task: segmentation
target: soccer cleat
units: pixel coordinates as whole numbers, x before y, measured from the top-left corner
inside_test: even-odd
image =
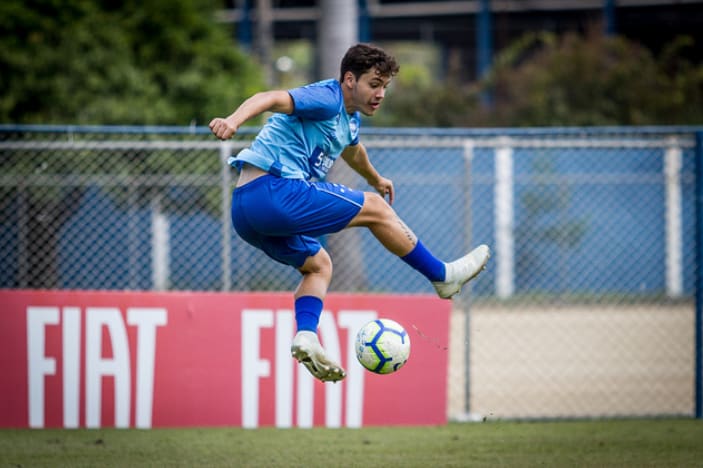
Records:
[[[330,381],[335,382],[344,379],[346,375],[345,370],[338,364],[328,358],[325,351],[322,347],[316,333],[309,331],[299,331],[295,336],[292,343],[291,350],[292,357],[304,365],[313,376],[324,382]]]
[[[485,267],[487,262],[490,257],[490,249],[485,245],[480,245],[462,258],[446,264],[445,281],[434,282],[432,283],[439,297],[445,299],[449,299],[460,291],[463,285],[478,275]]]

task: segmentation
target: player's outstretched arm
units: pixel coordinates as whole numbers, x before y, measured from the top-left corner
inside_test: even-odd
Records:
[[[341,156],[350,167],[361,176],[384,197],[388,194],[388,201],[392,206],[395,195],[393,184],[391,180],[381,176],[372,164],[362,143],[353,146],[349,146],[342,152]]]
[[[231,138],[245,122],[265,112],[273,112],[289,114],[293,112],[294,108],[294,104],[289,92],[282,90],[275,90],[257,93],[246,100],[229,116],[225,118],[215,118],[210,122],[209,127],[215,136],[223,140]]]

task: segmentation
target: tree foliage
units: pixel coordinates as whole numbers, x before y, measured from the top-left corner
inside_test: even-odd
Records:
[[[585,36],[570,34],[560,37],[547,33],[527,34],[498,56],[490,74],[482,82],[462,84],[450,79],[443,84],[414,89],[402,80],[402,70],[392,98],[385,109],[390,115],[385,123],[406,126],[564,126],[700,124],[703,120],[703,64],[694,64],[685,59],[685,49],[692,44],[692,39],[683,36],[667,46],[659,57],[635,43],[621,37],[605,37],[599,33]],[[491,106],[484,105],[486,95],[491,97]]]
[[[123,124],[205,124],[214,116],[228,113],[245,98],[263,87],[262,75],[256,64],[237,49],[224,29],[214,22],[214,13],[218,5],[209,0],[135,0],[98,2],[87,0],[5,0],[0,6],[0,121],[18,123]]]
[[[216,6],[211,0],[92,0],[6,0],[0,3],[0,123],[177,125],[206,124],[213,117],[229,114],[241,101],[264,86],[258,65],[236,49],[231,37],[213,20]],[[119,157],[103,158],[97,168],[95,153],[88,150],[67,150],[53,153],[51,158],[29,157],[25,151],[4,150],[0,163],[3,173],[19,180],[26,177],[58,177],[75,180],[77,174],[100,172],[123,175],[150,175],[155,183],[132,185],[132,195],[105,188],[111,199],[126,210],[146,207],[156,200],[172,203],[163,209],[176,212],[195,207],[214,212],[220,205],[212,201],[211,189],[195,189],[189,194],[190,206],[179,202],[189,187],[176,184],[160,184],[158,179],[174,174],[209,174],[219,170],[219,158],[208,158],[208,164],[200,164],[204,158],[176,158],[159,150],[130,152]],[[78,182],[54,185],[20,185],[0,189],[0,211],[8,217],[17,212],[24,262],[28,267],[22,285],[39,288],[60,286],[58,252],[61,229],[80,207],[89,187]]]

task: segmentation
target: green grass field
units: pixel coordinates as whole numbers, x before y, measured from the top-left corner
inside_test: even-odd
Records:
[[[0,430],[0,467],[82,466],[101,467],[165,466],[302,467],[454,467],[488,466],[492,467],[535,466],[573,467],[579,466],[606,467],[612,466],[633,467],[703,467],[703,420],[655,420],[624,420],[522,423],[516,422],[498,422],[455,424],[439,427],[367,428],[359,429],[282,429],[266,428],[254,430],[226,428],[133,430],[103,429],[91,430]]]

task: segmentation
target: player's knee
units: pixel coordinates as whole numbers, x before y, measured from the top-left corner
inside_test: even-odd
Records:
[[[373,228],[371,227],[386,223],[396,218],[395,212],[385,200],[378,194],[370,192],[365,192],[364,203],[359,213],[350,223],[348,227],[363,226]]]
[[[320,249],[316,255],[308,257],[303,265],[299,270],[303,274],[311,273],[323,275],[331,277],[333,268],[331,258],[325,249]]]
[[[383,197],[376,193],[369,193],[366,194],[364,204],[364,208],[368,214],[379,219],[387,218],[394,215],[393,210]]]

